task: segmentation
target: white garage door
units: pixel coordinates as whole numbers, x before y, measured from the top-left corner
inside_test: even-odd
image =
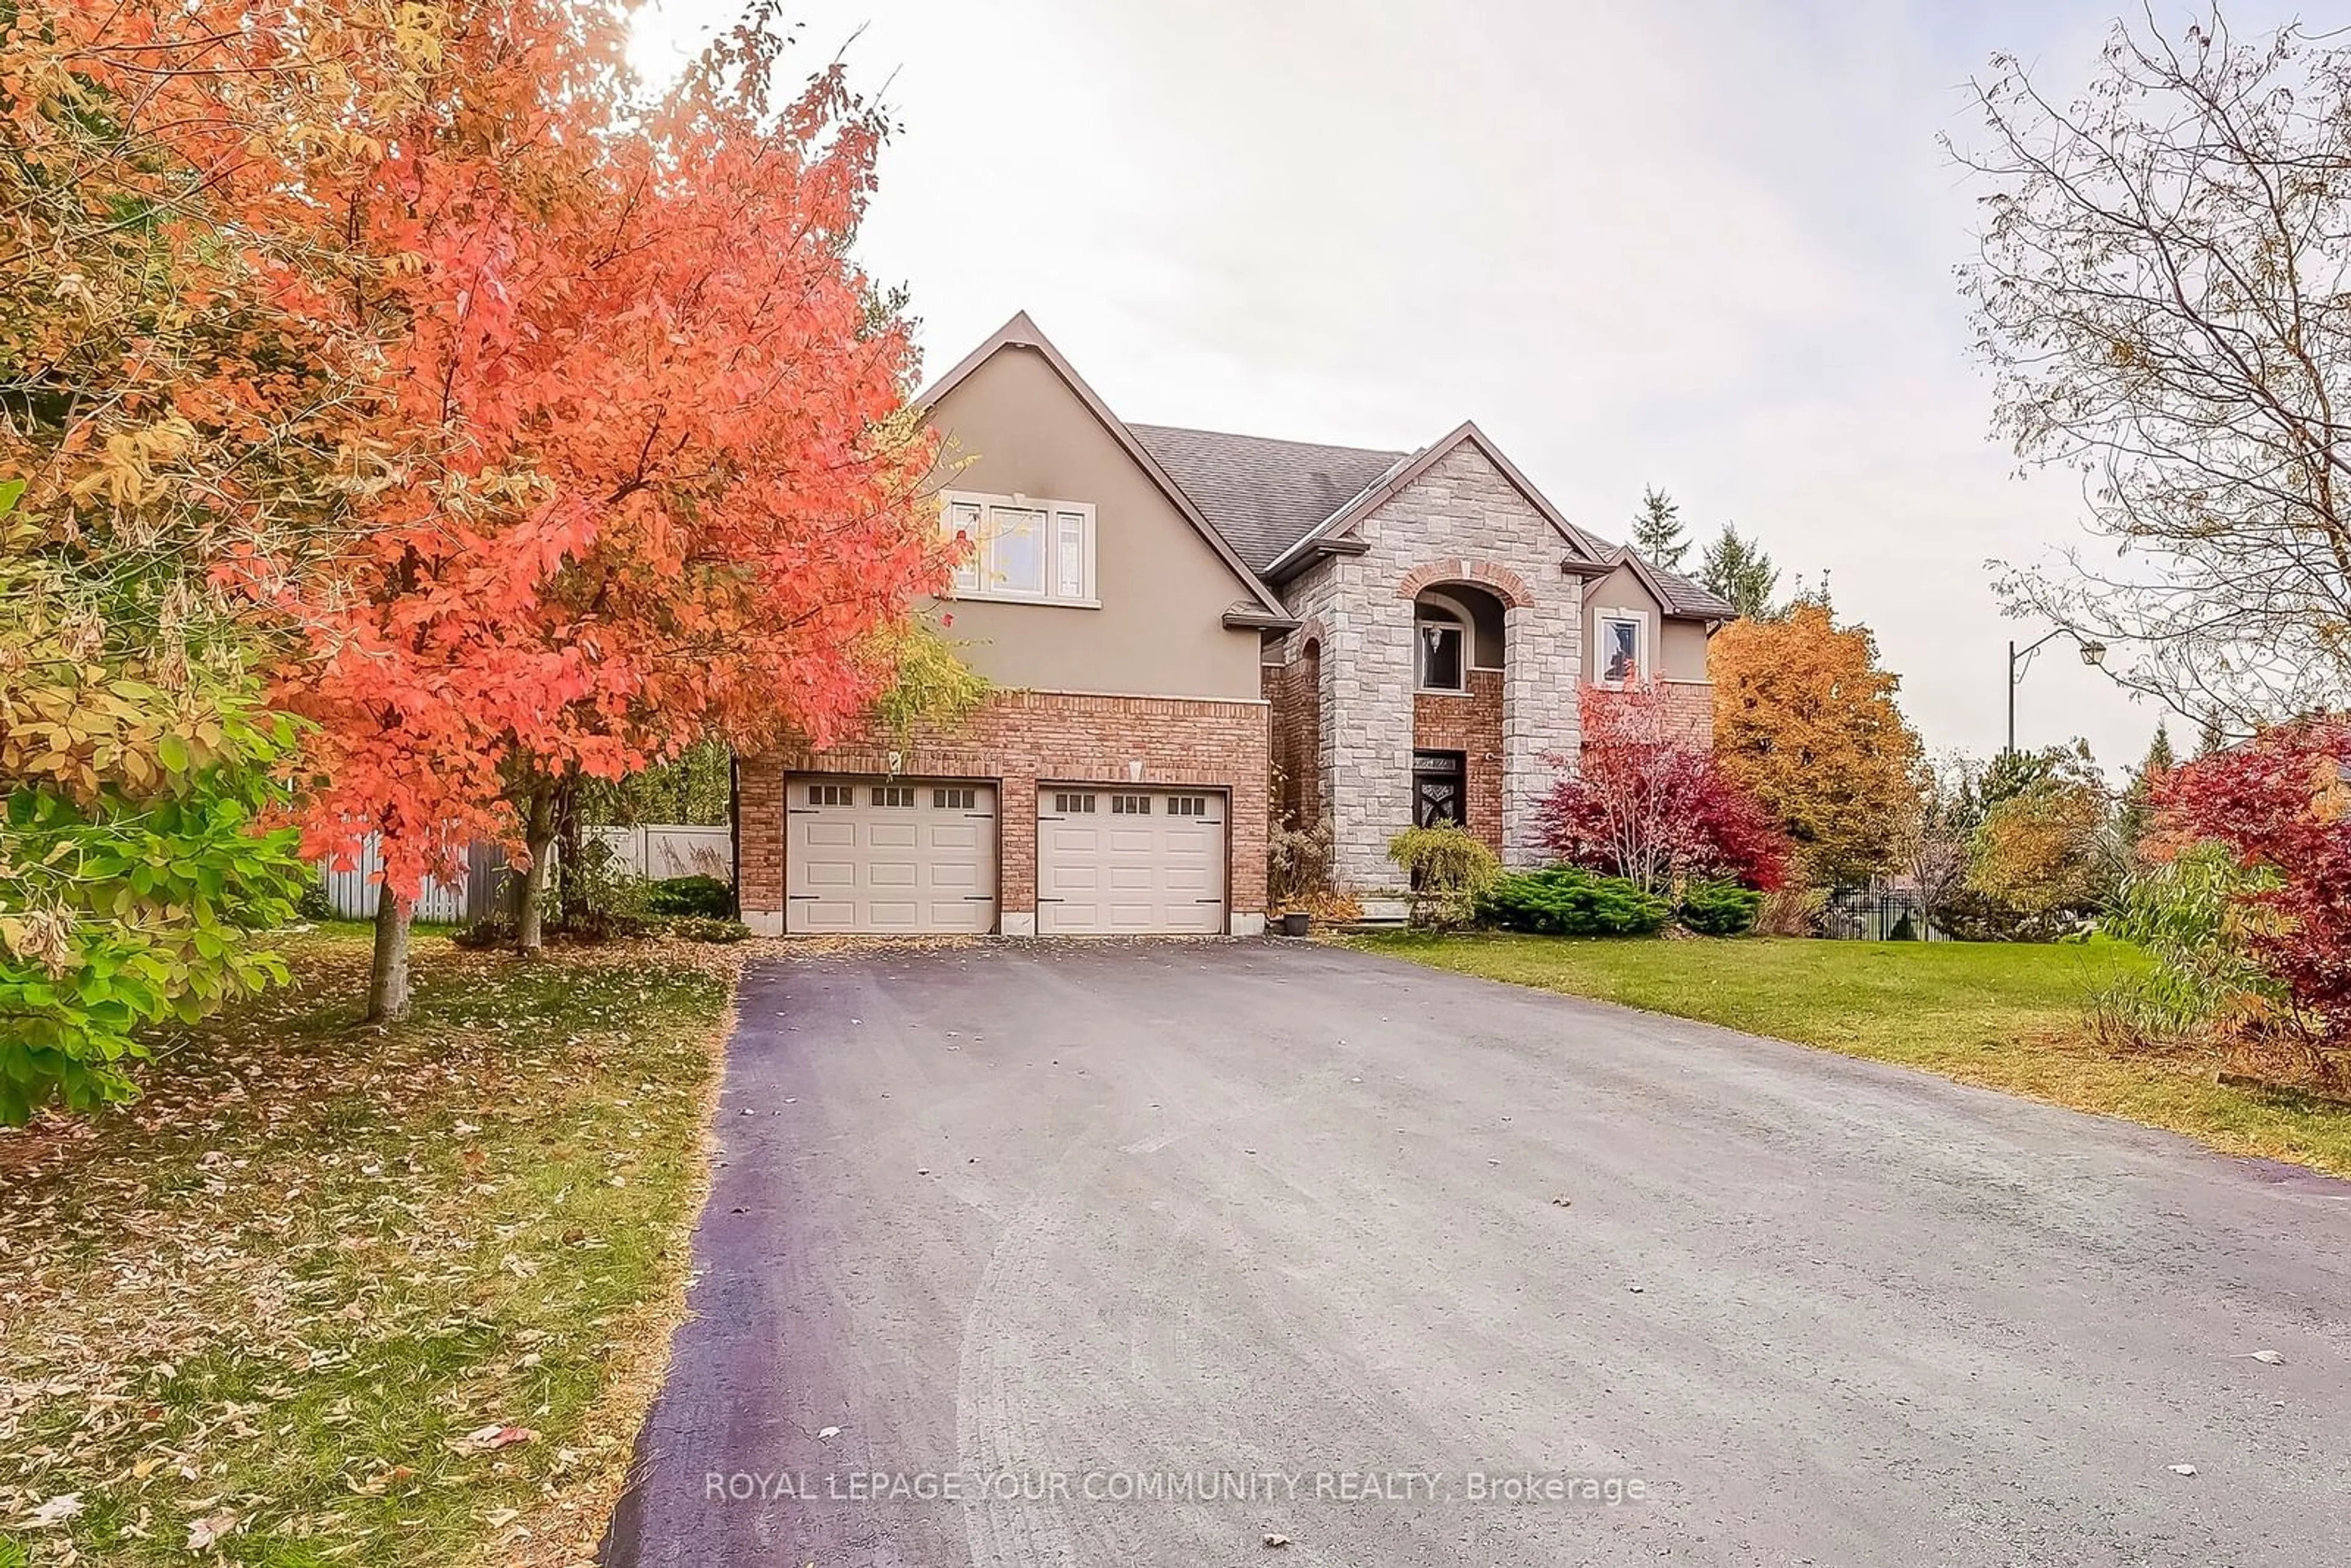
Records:
[[[787,931],[797,933],[987,933],[997,921],[997,792],[992,786],[965,782],[795,775],[787,779]]]
[[[1040,789],[1039,803],[1039,932],[1043,935],[1225,932],[1226,797],[1219,792],[1049,788]]]

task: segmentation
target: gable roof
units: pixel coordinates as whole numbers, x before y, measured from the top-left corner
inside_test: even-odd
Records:
[[[1610,548],[1569,522],[1472,421],[1464,423],[1357,495],[1311,532],[1291,545],[1267,570],[1267,575],[1277,580],[1301,568],[1311,557],[1311,549],[1352,538],[1363,518],[1421,476],[1443,458],[1466,443],[1479,451],[1554,529],[1570,549],[1570,559],[1598,564]]]
[[[1175,427],[1135,424],[1129,428],[1186,492],[1251,570],[1263,573],[1286,551],[1359,495],[1415,456],[1412,453],[1333,445]]]
[[[1364,518],[1464,443],[1471,444],[1557,532],[1569,549],[1562,568],[1586,580],[1630,565],[1671,618],[1735,620],[1735,608],[1683,574],[1657,568],[1625,547],[1611,545],[1570,522],[1472,421],[1416,452],[1353,447],[1123,422],[1109,408],[1022,310],[922,393],[917,406],[931,409],[999,350],[1012,347],[1038,352],[1248,589],[1248,595],[1226,612],[1226,625],[1283,628],[1296,624],[1270,585],[1297,573],[1323,550],[1363,549],[1352,538]]]
[[[1253,606],[1269,623],[1293,624],[1286,610],[1251,565],[1246,561],[1122,420],[1114,414],[1024,312],[1020,311],[920,395],[916,405],[928,412],[998,352],[1008,348],[1038,352],[1248,590],[1246,598],[1227,613],[1228,624],[1237,623],[1236,612]],[[1258,616],[1239,617],[1256,624]]]
[[[1729,601],[1685,574],[1657,566],[1628,547],[1611,547],[1603,558],[1611,568],[1623,564],[1634,571],[1669,618],[1728,621],[1737,619],[1740,613]]]

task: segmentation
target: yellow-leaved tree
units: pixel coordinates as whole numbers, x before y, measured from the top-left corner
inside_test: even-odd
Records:
[[[1900,677],[1878,666],[1875,639],[1865,626],[1838,627],[1825,603],[1802,601],[1780,617],[1736,621],[1713,638],[1708,664],[1715,687],[1715,737],[1718,760],[1725,774],[1756,799],[1788,836],[1801,877],[1813,885],[1851,885],[1892,870],[1900,828],[1914,801],[1910,778],[1921,748],[1895,700]]]

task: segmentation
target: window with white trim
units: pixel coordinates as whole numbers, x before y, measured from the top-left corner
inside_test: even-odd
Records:
[[[1090,503],[951,491],[943,497],[942,530],[968,547],[955,577],[955,592],[966,598],[1096,606],[1096,511]]]
[[[1458,693],[1466,690],[1468,628],[1464,621],[1448,608],[1424,603],[1416,609],[1415,670],[1416,689],[1425,691]]]
[[[1597,638],[1596,662],[1600,682],[1608,685],[1621,685],[1639,679],[1646,661],[1643,655],[1646,619],[1634,614],[1604,611],[1596,616]]]

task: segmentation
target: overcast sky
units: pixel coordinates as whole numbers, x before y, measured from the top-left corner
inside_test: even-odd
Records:
[[[1572,518],[1621,540],[1646,484],[1667,489],[1701,541],[1728,519],[1760,538],[1792,582],[1829,571],[1839,614],[1872,626],[1927,745],[1987,753],[2001,744],[2005,644],[2045,631],[1999,615],[1984,561],[2030,555],[2073,535],[2076,496],[2062,478],[2022,479],[1987,434],[1990,399],[1951,272],[1970,253],[1975,192],[1935,144],[1938,131],[1975,136],[1962,86],[1994,48],[2016,51],[2065,96],[2089,77],[2114,0],[1665,0],[1636,5],[1562,0],[805,0],[799,9],[810,69],[840,50],[901,120],[861,250],[872,275],[909,285],[934,374],[1024,308],[1124,418],[1302,439],[1411,449],[1473,417]],[[2109,767],[2137,759],[2159,716],[2085,669],[2062,641],[2045,649],[2018,692],[2021,746],[2085,737]],[[640,64],[664,72],[741,0],[656,0],[640,24]],[[2166,32],[2177,36],[2189,13],[2157,0]],[[2274,20],[2234,5],[2240,34]]]

